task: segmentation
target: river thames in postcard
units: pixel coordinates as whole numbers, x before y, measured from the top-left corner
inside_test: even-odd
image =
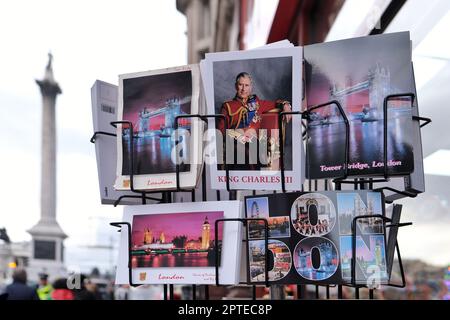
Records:
[[[310,126],[307,154],[307,167],[308,176],[316,179],[342,175],[344,174],[345,144],[346,137],[344,122],[322,125]],[[360,120],[350,121],[349,162],[349,175],[367,175],[383,173],[383,157],[384,153],[383,142],[383,121],[360,122]],[[411,125],[411,111],[398,112],[396,116],[388,122],[387,148],[388,162],[388,169],[390,174],[399,174],[413,171],[413,157],[411,141],[411,137],[402,133],[411,131],[405,129]]]
[[[190,253],[166,254],[150,255],[134,256],[132,260],[133,262],[133,268],[142,268],[175,267],[215,267],[215,259],[212,250],[208,258],[208,252]]]

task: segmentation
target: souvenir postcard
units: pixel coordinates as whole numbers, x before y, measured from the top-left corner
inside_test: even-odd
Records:
[[[119,197],[127,195],[136,195],[128,191],[118,191],[113,188],[116,175],[117,157],[117,145],[115,137],[102,134],[97,134],[95,141],[95,146],[100,198],[102,204],[113,204]],[[93,122],[93,126],[94,132],[104,132],[112,134],[116,133],[115,128],[109,124],[117,119],[117,114],[118,110],[117,106],[118,86],[97,80],[91,88],[91,95]],[[120,204],[132,204],[141,203],[141,199],[124,198]]]
[[[276,46],[247,51],[215,53],[207,54],[205,59],[200,64],[207,105],[207,114],[222,114],[225,120],[210,120],[210,127],[216,130],[209,130],[206,140],[210,143],[205,148],[206,164],[210,165],[212,189],[226,189],[226,166],[229,170],[230,189],[276,190],[281,189],[280,156],[280,143],[283,143],[283,148],[286,188],[290,190],[300,189],[303,180],[304,152],[302,143],[295,143],[296,140],[301,141],[301,119],[290,115],[282,117],[283,142],[281,138],[278,122],[280,112],[300,111],[302,84],[302,49],[298,47],[294,48],[282,43]]]
[[[132,282],[138,284],[215,284],[216,278],[215,268],[216,264],[216,246],[219,253],[219,283],[224,284],[237,284],[239,275],[239,260],[242,237],[242,228],[240,223],[234,222],[219,222],[216,239],[216,221],[220,219],[241,218],[240,201],[222,201],[217,202],[158,204],[154,205],[126,206],[124,210],[124,222],[131,223],[131,235],[126,227],[122,227],[116,278],[116,284],[129,284],[128,252],[131,256]]]
[[[117,176],[115,188],[119,190],[130,190],[130,172],[133,167],[133,188],[143,190],[168,190],[176,188],[176,164],[179,164],[180,188],[192,188],[196,186],[198,176],[202,166],[202,125],[200,120],[196,118],[183,118],[178,120],[178,130],[175,130],[175,120],[178,115],[199,114],[199,98],[200,76],[197,64],[160,70],[120,75],[119,80],[119,108],[118,119],[131,122],[133,127],[131,131],[128,125],[119,125],[117,131]],[[134,152],[131,155],[131,145]],[[133,166],[130,163],[133,158]]]
[[[262,218],[268,221],[268,249],[265,248],[265,231],[264,223],[256,220],[249,223],[247,230],[247,250],[249,263],[247,276],[249,284],[258,284],[265,281],[266,271],[266,254],[268,254],[268,275],[270,283],[279,284],[349,284],[352,279],[352,223],[355,217],[366,215],[374,216],[356,220],[355,246],[356,258],[354,279],[357,284],[375,285],[387,283],[388,279],[386,256],[385,224],[381,217],[385,214],[381,192],[361,191],[348,191],[335,192],[327,191],[323,192],[274,194],[245,197],[246,218]]]
[[[412,73],[411,64],[411,46],[408,32],[370,36],[310,45],[304,47],[307,107],[310,112],[308,127],[307,156],[307,178],[312,179],[343,177],[346,165],[350,176],[361,176],[382,175],[384,171],[384,99],[389,95],[413,92],[411,86]],[[387,102],[387,166],[389,175],[407,175],[414,170],[411,97],[396,97]],[[345,152],[346,130],[344,119],[336,105],[332,104],[318,108],[313,108],[331,101],[339,102],[349,122],[349,160],[345,165]]]

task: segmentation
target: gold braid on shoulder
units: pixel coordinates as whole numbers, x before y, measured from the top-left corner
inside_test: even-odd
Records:
[[[246,115],[248,111],[244,106],[241,106],[237,111],[233,113],[228,103],[226,103],[228,113],[231,118],[230,128],[233,124],[233,118],[235,115],[239,115],[236,125],[236,127],[238,127],[244,115],[246,116]]]

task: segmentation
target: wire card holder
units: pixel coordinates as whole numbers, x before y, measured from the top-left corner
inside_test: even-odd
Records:
[[[373,188],[374,183],[389,181],[389,174],[387,164],[387,153],[388,141],[387,137],[388,103],[392,99],[402,97],[411,97],[411,106],[415,98],[415,93],[401,93],[386,96],[383,105],[384,122],[383,131],[383,152],[384,170],[382,179],[366,178],[356,178],[352,180],[347,180],[349,177],[347,165],[344,166],[344,173],[342,177],[338,177],[331,180],[335,185],[335,190],[341,190],[341,184],[354,184],[355,190],[359,188],[382,192],[388,190],[412,198],[416,196],[415,194],[394,189],[389,187]],[[118,124],[127,126],[130,137],[129,141],[130,187],[131,191],[137,194],[136,196],[121,196],[115,201],[114,206],[120,204],[121,200],[126,197],[141,198],[144,205],[148,199],[160,203],[172,203],[172,192],[191,192],[191,200],[195,203],[195,188],[187,190],[180,187],[180,166],[177,153],[176,172],[176,189],[165,191],[151,191],[135,189],[133,184],[134,176],[134,141],[133,124],[129,121],[115,121],[110,124],[116,128]],[[285,179],[284,134],[283,120],[287,115],[300,116],[306,123],[302,121],[303,132],[302,133],[302,140],[308,140],[308,124],[311,111],[331,105],[335,105],[344,121],[346,134],[345,143],[345,165],[348,164],[350,147],[350,127],[349,122],[341,105],[338,101],[334,100],[313,107],[306,111],[284,112],[277,113],[278,119],[280,154],[281,189],[284,194],[286,192]],[[270,288],[268,272],[268,223],[266,219],[244,218],[240,219],[220,219],[216,221],[215,233],[217,233],[219,223],[232,222],[240,222],[246,227],[251,220],[259,220],[264,221],[265,234],[264,238],[266,254],[265,269],[265,286]],[[413,223],[392,223],[391,219],[381,215],[359,216],[354,218],[352,224],[352,247],[353,257],[356,253],[356,223],[359,218],[375,217],[383,219],[384,228],[389,228],[396,233],[399,228]],[[204,115],[196,114],[194,115],[179,115],[175,117],[174,125],[176,134],[175,141],[179,142],[178,135],[179,119],[197,118],[209,125],[209,119],[224,120],[225,129],[229,129],[226,117],[222,114]],[[131,225],[127,222],[111,222],[112,226],[120,228],[126,227],[128,232],[128,254],[129,282],[132,287],[140,286],[132,282]],[[389,279],[388,286],[403,288],[405,284],[405,277],[398,242],[395,238],[395,247],[401,274],[401,284],[393,284]],[[355,288],[355,298],[359,299],[359,288],[368,286],[357,284],[355,277],[356,260],[352,258],[351,269],[352,277],[349,286]],[[236,190],[231,190],[229,168],[225,160],[226,187],[230,200],[236,199]],[[216,245],[216,261],[215,265],[216,277],[216,286],[221,286],[219,272],[220,249]],[[207,197],[206,180],[206,171],[203,163],[202,172],[202,201],[206,201]],[[330,299],[330,288],[338,287],[338,300],[343,298],[342,285],[325,285],[326,291],[326,298]],[[307,292],[305,284],[297,284],[297,299],[303,298]],[[164,284],[164,300],[173,299],[173,285],[169,285],[169,298],[167,294],[167,284]],[[423,121],[420,128],[430,123],[431,119],[412,115],[412,120]],[[95,143],[97,135],[117,136],[112,133],[98,131],[90,139],[91,143]],[[312,180],[308,180],[308,191],[318,191],[318,180],[314,180],[314,188],[312,188]],[[206,284],[204,298],[209,300],[209,286]],[[316,299],[320,297],[319,288],[324,285],[316,284]],[[225,136],[223,134],[223,155],[226,160]],[[192,285],[193,300],[196,300],[196,285]],[[329,190],[329,181],[325,178],[324,191]],[[369,288],[369,298],[373,299],[374,289]],[[149,194],[162,194],[161,198],[150,197]],[[256,299],[256,285],[253,286],[253,299]],[[298,185],[298,191],[304,191],[304,185]],[[220,193],[216,192],[218,201],[220,201]],[[247,254],[247,265],[249,265],[249,258]]]

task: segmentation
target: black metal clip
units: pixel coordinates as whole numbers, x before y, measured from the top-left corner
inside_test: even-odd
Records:
[[[372,190],[375,191],[383,192],[383,190],[386,190],[397,193],[398,194],[403,195],[407,197],[413,198],[417,197],[417,194],[411,192],[398,190],[394,188],[390,187],[380,187],[382,188],[377,188]],[[385,203],[389,203],[387,204],[393,203],[393,201],[389,201],[385,200]]]
[[[144,205],[147,200],[162,201],[162,199],[150,197],[147,197],[146,194],[150,194],[161,193],[161,191],[150,191],[138,190],[134,188],[134,144],[133,139],[134,141],[133,123],[130,121],[114,121],[110,123],[113,127],[117,128],[117,124],[123,124],[128,125],[129,129],[130,143],[129,162],[130,176],[130,189],[132,192],[142,194],[138,196],[126,195],[121,196],[114,202],[114,206],[118,205],[122,199],[127,198],[141,198]]]
[[[348,183],[344,180],[348,178],[348,171],[349,153],[350,147],[349,149],[350,137],[350,128],[349,121],[340,103],[336,99],[328,102],[314,106],[308,109],[307,113],[305,116],[308,121],[310,120],[310,114],[313,110],[325,107],[331,105],[336,105],[340,114],[344,121],[346,134],[345,145],[344,171],[344,175],[333,180],[334,183]],[[306,140],[308,141],[308,134],[309,130],[307,130]],[[307,147],[308,149],[308,142]]]
[[[433,121],[429,118],[417,116],[412,116],[413,120],[424,121],[424,123],[422,124],[420,124],[420,128],[421,128],[427,125]]]
[[[388,142],[388,137],[387,139],[388,131],[388,101],[394,99],[394,98],[405,97],[410,97],[411,99],[411,108],[412,106],[415,98],[415,94],[413,93],[400,93],[398,94],[392,94],[385,97],[383,105],[384,121],[384,142],[384,169],[384,178],[388,181],[389,181],[388,168],[387,164],[388,162],[387,146]]]
[[[128,248],[128,273],[129,283],[132,287],[136,287],[141,286],[138,284],[134,284],[132,280],[132,254],[131,249],[132,251],[131,232],[131,224],[127,222],[111,222],[110,225],[121,229],[124,224],[127,228]],[[120,229],[119,232],[121,231]]]
[[[218,234],[218,226],[220,222],[241,222],[246,228],[249,221],[263,221],[265,230],[264,238],[265,244],[265,283],[266,287],[269,287],[269,273],[268,268],[269,264],[268,245],[268,236],[269,232],[268,225],[268,221],[263,218],[230,218],[226,219],[217,219],[215,222],[215,239],[216,243],[215,248],[215,266],[216,286],[220,286],[219,277],[219,270],[220,258],[221,252],[219,251]],[[247,253],[247,266],[250,267],[249,257]]]
[[[224,121],[225,131],[228,127],[227,123],[226,118],[223,114],[205,115],[193,114],[195,115],[179,115],[175,117],[175,134],[176,134],[175,138],[176,144],[178,141],[178,133],[179,119],[186,118],[199,118],[208,125],[207,119],[211,118],[214,119],[221,119]],[[231,191],[230,188],[230,183],[229,170],[228,166],[226,162],[226,135],[223,135],[223,156],[225,160],[225,166],[224,164],[226,175],[226,187],[227,191]],[[178,159],[178,155],[176,152],[176,173],[177,191],[191,191],[189,190],[182,190],[180,187],[179,177],[180,173],[180,167]]]
[[[366,287],[366,285],[357,284],[356,281],[356,232],[357,220],[361,219],[370,218],[375,218],[383,220],[383,224],[384,230],[389,227],[401,227],[411,225],[413,224],[411,222],[405,223],[401,223],[386,225],[385,222],[391,222],[391,219],[382,215],[359,215],[361,216],[354,217],[352,221],[352,248],[351,271],[351,285],[356,288],[361,287]],[[396,248],[400,269],[402,280],[402,284],[400,285],[392,284],[388,282],[386,285],[394,287],[404,288],[406,284],[404,271],[397,239],[396,241]]]
[[[383,165],[384,163],[383,172],[383,179],[372,179],[372,178],[368,180],[364,179],[359,179],[359,181],[343,181],[343,179],[334,179],[333,182],[337,182],[346,184],[365,183],[371,183],[369,184],[378,183],[389,182],[392,175],[389,175],[388,168],[388,154],[387,150],[388,138],[388,102],[393,99],[401,97],[411,97],[411,108],[415,98],[415,93],[399,93],[397,94],[392,94],[385,97],[383,103],[383,158]],[[431,122],[431,119],[413,116],[413,119],[428,121],[421,126],[423,126]],[[397,192],[399,190],[392,189],[393,192]],[[388,187],[384,189],[389,190]],[[399,192],[397,193],[404,194]],[[410,195],[406,195],[410,197]]]
[[[280,161],[280,169],[281,179],[282,193],[286,193],[285,171],[284,150],[284,139],[283,120],[285,116],[290,115],[299,115],[303,118],[304,118],[304,114],[302,112],[298,111],[288,111],[286,112],[280,112],[278,115],[278,129],[280,133],[279,136]],[[302,141],[304,136],[304,132],[302,132]],[[306,132],[305,134],[305,140],[306,138]]]
[[[90,139],[91,144],[96,142],[96,137],[99,135],[103,135],[116,137],[116,134],[102,131],[96,131]]]

